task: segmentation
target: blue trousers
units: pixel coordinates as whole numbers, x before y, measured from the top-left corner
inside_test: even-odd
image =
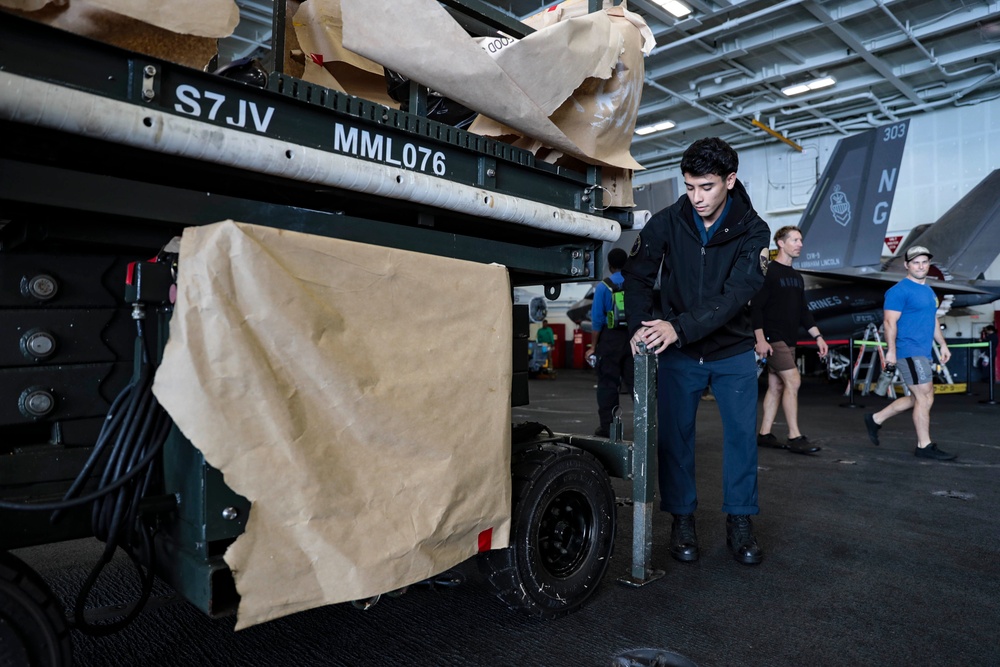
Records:
[[[723,432],[723,512],[730,514],[758,514],[756,423],[758,391],[755,358],[752,350],[718,361],[699,361],[688,356],[673,346],[659,355],[658,367],[658,471],[662,509],[675,514],[692,514],[697,507],[696,473],[695,466],[696,415],[704,389],[711,385],[722,420]]]

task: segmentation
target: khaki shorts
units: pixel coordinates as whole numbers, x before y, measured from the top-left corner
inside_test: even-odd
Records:
[[[897,367],[900,376],[902,380],[906,385],[911,386],[929,383],[933,381],[933,369],[930,360],[924,356],[918,356],[905,358],[898,360]]]
[[[770,342],[773,352],[769,357],[767,363],[768,369],[772,372],[776,372],[789,370],[796,368],[795,359],[795,346],[789,346],[783,341]]]

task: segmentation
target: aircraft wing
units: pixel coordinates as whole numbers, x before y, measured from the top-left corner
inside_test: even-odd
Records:
[[[836,280],[844,282],[862,282],[871,285],[883,285],[887,289],[907,276],[904,272],[900,273],[892,271],[883,272],[869,267],[854,267],[845,269],[821,270],[798,269],[801,274],[825,280]],[[967,281],[955,280],[942,280],[938,278],[928,277],[925,283],[940,295],[955,294],[984,295],[995,295],[994,291],[987,286],[977,286]]]
[[[1000,168],[990,173],[933,224],[923,226],[921,233],[908,238],[900,246],[899,255],[890,260],[890,267],[902,267],[904,250],[911,245],[917,244],[927,247],[934,255],[934,263],[946,268],[952,274],[974,278],[983,274],[995,261],[1000,253],[1000,198],[996,195],[1000,187]]]

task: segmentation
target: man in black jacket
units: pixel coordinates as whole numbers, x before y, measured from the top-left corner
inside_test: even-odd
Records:
[[[623,273],[633,354],[641,343],[658,356],[658,455],[661,508],[673,514],[670,550],[672,557],[685,563],[697,560],[699,553],[694,517],[697,501],[695,477],[695,418],[703,390],[711,384],[723,421],[723,511],[727,513],[727,544],[737,561],[747,565],[760,563],[764,554],[753,535],[750,515],[758,514],[756,424],[757,381],[753,332],[748,303],[762,285],[768,259],[769,229],[753,208],[748,193],[736,177],[739,156],[720,138],[696,140],[685,152],[680,166],[688,194],[650,219],[634,245]],[[663,318],[653,319],[653,288],[662,265],[660,292]]]

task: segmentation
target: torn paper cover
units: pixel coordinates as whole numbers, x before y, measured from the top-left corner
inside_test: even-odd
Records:
[[[0,0],[0,6],[26,12],[48,11],[45,23],[54,23],[58,13],[68,10],[82,10],[86,13],[95,10],[103,10],[122,17],[127,17],[173,33],[203,37],[219,38],[231,35],[239,21],[239,8],[234,0],[17,0]],[[76,33],[90,36],[84,28],[77,30],[67,25],[64,17],[62,27]],[[166,58],[175,62],[173,58]]]
[[[483,129],[491,118],[499,129],[496,136],[507,135],[506,128],[587,163],[631,169],[642,169],[629,152],[643,82],[642,37],[631,16],[614,18],[609,10],[563,21],[525,37],[492,59],[435,0],[342,0],[344,46],[488,117],[477,121],[470,130],[494,136]],[[549,117],[561,110],[563,118],[574,114],[563,109],[568,105],[589,118],[584,124],[576,120],[566,126]],[[598,90],[588,79],[628,81],[612,94],[610,86]],[[608,101],[621,101],[620,118],[610,118],[607,107]],[[604,132],[614,137],[593,138],[593,132]],[[625,58],[629,49],[636,49],[635,57]],[[576,91],[585,83],[588,87],[575,97]],[[573,135],[575,129],[582,128],[584,136]]]
[[[253,503],[245,531],[224,554],[240,594],[237,629],[317,606],[371,597],[424,580],[475,555],[483,538],[493,549],[507,546],[510,520],[510,392],[512,369],[512,326],[510,286],[505,268],[228,221],[184,230],[181,244],[176,305],[162,362],[155,377],[154,393],[183,433],[223,475],[227,486]]]
[[[388,95],[383,66],[344,48],[342,43],[343,25],[339,0],[308,0],[300,5],[292,21],[297,42],[304,55],[304,80],[348,93],[394,108],[399,108],[399,104]]]
[[[218,53],[217,39],[190,34],[182,34],[105,8],[98,2],[91,0],[73,0],[69,2],[26,2],[22,0],[0,0],[0,7],[9,7],[11,12],[40,23],[133,51],[197,69],[204,69]]]

